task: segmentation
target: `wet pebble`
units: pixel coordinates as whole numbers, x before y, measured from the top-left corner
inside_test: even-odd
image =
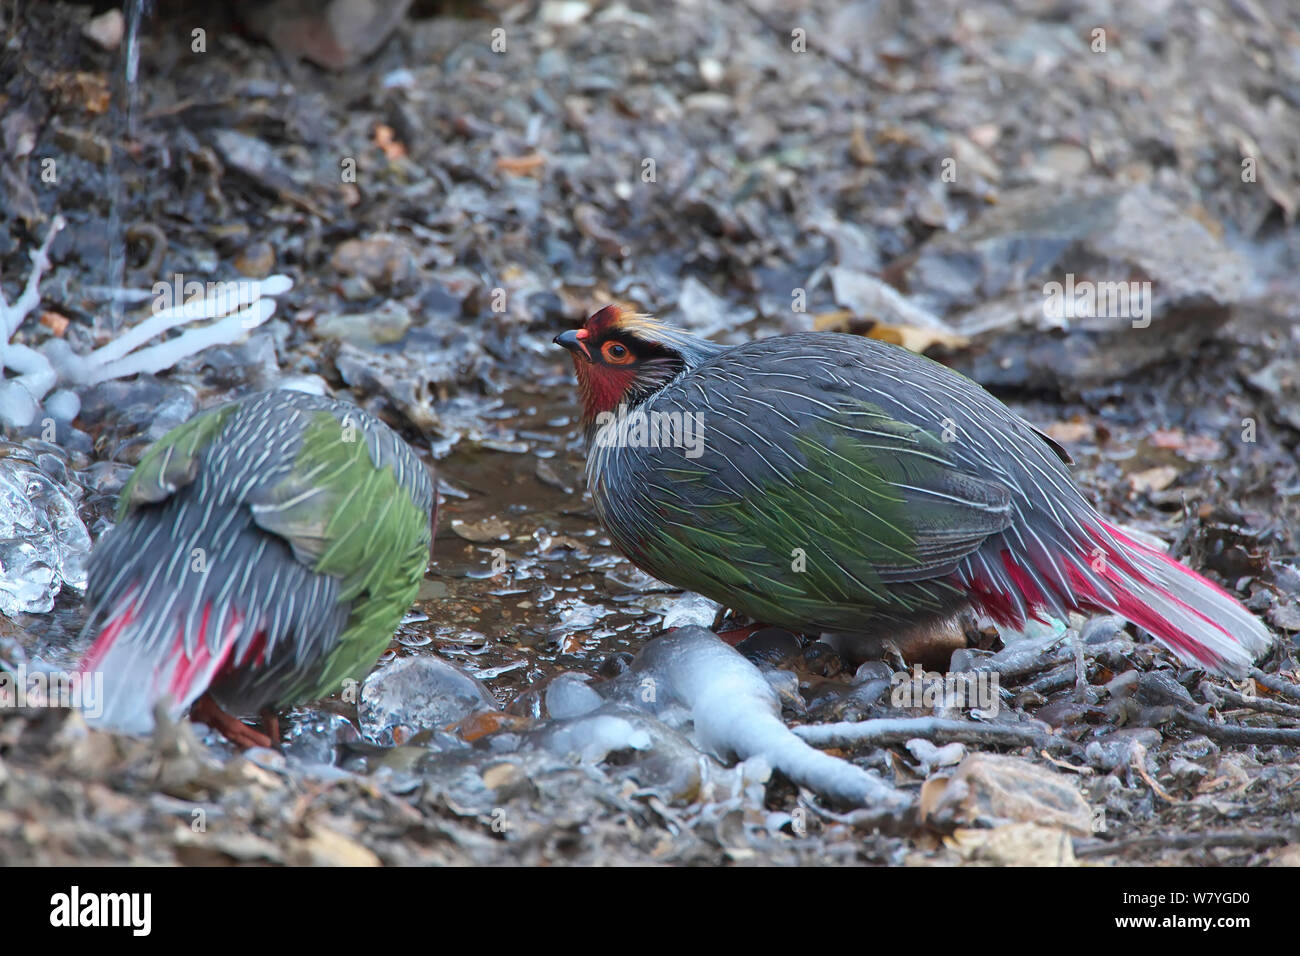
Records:
[[[256,241],[244,247],[236,256],[234,262],[235,268],[243,275],[256,278],[264,278],[268,276],[274,271],[276,264],[276,256],[274,247],[268,242],[262,241]]]
[[[634,659],[634,655],[629,652],[619,651],[607,655],[601,663],[598,669],[599,676],[606,678],[616,677],[629,669]]]
[[[283,751],[288,757],[310,763],[333,765],[337,763],[342,747],[347,744],[360,740],[360,735],[353,723],[344,716],[327,711],[314,709],[293,713],[284,736]]]
[[[377,289],[385,291],[410,281],[417,271],[414,256],[407,242],[400,237],[387,234],[375,234],[364,238],[346,240],[336,248],[330,260],[330,266],[344,276],[355,275],[366,279]]]
[[[464,297],[455,295],[446,285],[437,281],[431,281],[425,287],[418,300],[418,311],[427,320],[437,320],[448,321],[458,319],[462,316]]]
[[[1143,672],[1138,679],[1138,699],[1140,703],[1149,706],[1178,705],[1190,708],[1197,706],[1188,690],[1168,671]]]
[[[1280,629],[1289,632],[1300,632],[1300,607],[1292,603],[1277,605],[1269,611],[1268,618],[1271,624]]]
[[[718,603],[693,592],[687,592],[678,598],[674,599],[664,613],[663,626],[666,629],[696,625],[707,628],[711,627],[721,607]]]
[[[1148,750],[1159,745],[1162,739],[1159,731],[1152,728],[1119,729],[1100,740],[1091,742],[1086,746],[1084,755],[1090,765],[1107,772],[1129,764],[1137,752],[1136,746]]]
[[[444,728],[478,711],[499,709],[490,690],[480,681],[440,658],[431,656],[414,656],[399,659],[371,674],[363,683],[358,708],[358,717],[363,735],[368,739],[388,746],[395,742],[394,731],[400,728],[407,737],[418,730]]]
[[[374,310],[349,314],[339,313],[327,313],[316,318],[314,325],[315,333],[322,338],[346,341],[356,344],[391,344],[401,341],[412,324],[412,317],[408,308],[400,302],[389,300]]]
[[[756,664],[764,663],[778,665],[800,654],[803,649],[799,637],[784,628],[770,627],[757,630],[736,645],[736,649],[749,660]]]
[[[820,641],[814,641],[803,650],[802,661],[802,667],[811,674],[822,677],[833,677],[841,673],[844,669],[842,660],[838,653],[830,646]]]
[[[1124,618],[1114,615],[1103,615],[1090,618],[1083,625],[1080,636],[1085,644],[1099,644],[1118,638],[1127,638],[1127,622]]]

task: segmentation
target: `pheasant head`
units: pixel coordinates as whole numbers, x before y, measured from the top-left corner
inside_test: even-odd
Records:
[[[553,342],[571,351],[583,405],[582,424],[590,426],[601,413],[616,411],[620,407],[630,408],[646,400],[684,372],[700,366],[726,348],[681,330],[663,324],[648,316],[633,313],[617,305],[609,305],[592,314],[581,328],[567,331],[557,336]]]

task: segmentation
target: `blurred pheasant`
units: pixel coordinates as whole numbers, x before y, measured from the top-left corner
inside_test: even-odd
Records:
[[[1184,659],[1221,674],[1241,675],[1271,644],[1270,632],[1232,596],[1178,562],[1120,532],[1090,506],[1068,473],[1069,455],[968,378],[905,349],[858,336],[829,333],[795,333],[728,348],[610,305],[554,340],[573,354],[589,439],[588,482],[598,517],[617,546],[640,568],[665,581],[703,594],[765,623],[804,631],[880,637],[943,621],[970,604],[1007,627],[1074,610],[1109,610],[1142,627]],[[701,442],[688,442],[691,424],[699,424]]]
[[[104,724],[133,733],[151,729],[155,704],[163,700],[174,718],[188,710],[242,746],[267,746],[271,739],[227,713],[254,713],[324,696],[370,669],[414,599],[428,563],[436,493],[426,468],[410,447],[386,425],[350,404],[310,394],[280,389],[203,412],[161,438],[145,455],[122,491],[117,524],[95,547],[89,563],[87,632],[97,636],[80,669],[104,673]]]

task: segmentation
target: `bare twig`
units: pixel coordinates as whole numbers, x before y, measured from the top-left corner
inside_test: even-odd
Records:
[[[1204,696],[1222,711],[1224,702],[1233,707],[1241,708],[1295,718],[1300,718],[1300,705],[1289,704],[1256,695],[1248,696],[1226,687],[1204,680],[1199,689]]]
[[[1131,752],[1131,765],[1157,796],[1172,805],[1187,803],[1168,794],[1150,774],[1145,765],[1147,753],[1146,748],[1140,743],[1134,740]]]
[[[1249,676],[1259,684],[1277,693],[1300,702],[1300,685],[1288,682],[1275,675],[1267,674],[1257,669],[1252,669]]]
[[[1288,843],[1290,839],[1286,833],[1274,831],[1244,832],[1238,831],[1209,831],[1128,838],[1112,841],[1079,838],[1074,841],[1074,852],[1077,857],[1092,857],[1119,854],[1129,850],[1152,851],[1167,849],[1193,849],[1207,847],[1221,847],[1251,849],[1260,849]]]
[[[1179,725],[1195,730],[1220,743],[1243,745],[1271,745],[1300,746],[1300,728],[1266,728],[1235,725],[1222,725],[1188,711],[1179,710],[1172,713],[1172,720]]]
[[[902,744],[911,739],[920,738],[939,744],[954,742],[1009,746],[1041,746],[1057,742],[1045,723],[1034,722],[1019,726],[980,723],[931,717],[919,718],[886,718],[863,721],[800,726],[792,730],[807,743],[821,747],[885,746]]]
[[[910,832],[915,826],[916,805],[913,803],[902,809],[891,807],[865,807],[841,813],[836,812],[820,805],[811,792],[805,790],[801,792],[800,802],[808,807],[821,820],[850,826],[859,830],[895,834]]]

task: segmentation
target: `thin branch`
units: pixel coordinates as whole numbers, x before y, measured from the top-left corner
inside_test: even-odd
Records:
[[[1224,702],[1233,707],[1300,719],[1300,705],[1289,704],[1256,695],[1248,696],[1226,687],[1205,681],[1200,686],[1201,694],[1221,710],[1225,709],[1223,705]]]
[[[832,747],[886,746],[902,744],[918,737],[939,744],[954,742],[1006,746],[1043,746],[1056,741],[1046,724],[1035,722],[1022,726],[980,723],[931,717],[918,718],[886,718],[863,721],[801,726],[793,728],[794,733],[813,746]]]
[[[1217,742],[1238,745],[1269,745],[1300,746],[1300,728],[1272,728],[1235,725],[1220,725],[1211,720],[1187,711],[1179,710],[1172,713],[1172,719],[1176,724],[1199,732]]]
[[[1300,685],[1290,683],[1275,675],[1267,674],[1257,669],[1253,669],[1249,676],[1259,684],[1277,693],[1300,702]]]
[[[1204,832],[1135,837],[1112,841],[1079,838],[1074,841],[1074,852],[1076,857],[1093,857],[1117,854],[1132,850],[1147,851],[1192,849],[1214,847],[1258,849],[1287,844],[1291,839],[1286,833],[1275,831],[1244,832],[1238,831],[1210,831]]]

